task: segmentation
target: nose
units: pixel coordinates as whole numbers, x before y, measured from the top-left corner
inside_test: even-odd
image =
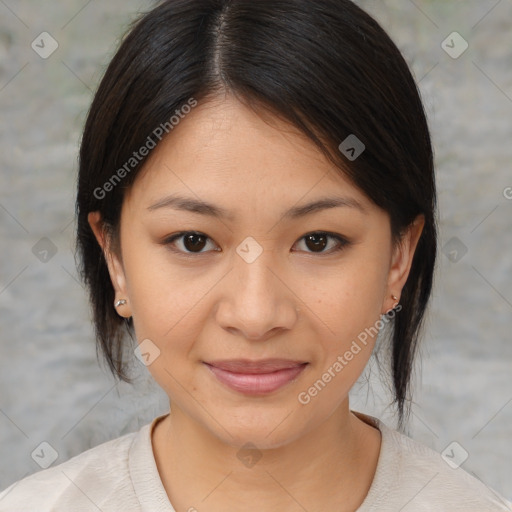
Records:
[[[255,261],[249,263],[236,254],[233,270],[226,277],[224,284],[222,297],[218,306],[216,314],[219,325],[232,334],[240,336],[252,341],[264,341],[282,331],[291,329],[298,318],[298,299],[290,288],[281,269],[273,262],[272,254],[263,252]]]

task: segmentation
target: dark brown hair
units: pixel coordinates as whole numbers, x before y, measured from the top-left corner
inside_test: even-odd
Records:
[[[150,140],[158,144],[157,127],[170,126],[169,119],[193,98],[201,105],[226,90],[261,114],[266,111],[290,122],[308,136],[342,173],[389,215],[395,241],[419,214],[424,214],[425,224],[401,298],[402,311],[396,315],[390,339],[391,371],[395,400],[402,425],[419,334],[431,292],[436,254],[436,193],[431,142],[427,121],[417,86],[400,51],[376,21],[350,0],[167,0],[139,18],[131,27],[110,63],[96,93],[87,118],[81,144],[76,209],[78,218],[77,249],[81,276],[89,289],[97,342],[114,375],[129,382],[123,359],[124,333],[133,334],[133,323],[118,316],[113,306],[114,292],[103,253],[87,221],[88,212],[99,211],[112,240],[116,241],[124,192],[130,187],[147,158],[129,159]],[[366,145],[362,154],[352,161],[338,147],[351,134]]]

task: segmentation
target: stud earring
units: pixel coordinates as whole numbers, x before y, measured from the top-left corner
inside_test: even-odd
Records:
[[[119,300],[114,303],[114,307],[117,308],[122,305],[125,305],[127,303],[126,299],[121,299]]]
[[[399,298],[394,295],[392,295],[392,297],[395,302],[392,309],[396,308],[397,307],[399,303]]]

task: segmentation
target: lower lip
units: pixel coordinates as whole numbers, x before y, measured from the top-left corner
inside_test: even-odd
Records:
[[[263,395],[277,390],[296,378],[304,369],[306,364],[276,371],[270,373],[256,374],[251,374],[235,373],[212,366],[205,363],[206,365],[219,381],[233,390],[246,394],[255,395]]]

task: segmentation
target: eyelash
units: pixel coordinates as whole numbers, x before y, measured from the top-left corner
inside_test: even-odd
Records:
[[[205,238],[208,240],[213,240],[202,232],[194,231],[183,231],[170,236],[163,241],[162,244],[169,247],[171,251],[185,257],[193,257],[205,254],[210,251],[196,252],[185,252],[172,247],[173,243],[177,240],[187,235],[197,235]],[[314,231],[306,234],[297,241],[303,240],[310,235],[325,235],[330,238],[337,240],[339,242],[337,247],[327,252],[309,252],[309,254],[316,254],[320,256],[327,256],[339,252],[351,244],[351,242],[344,237],[336,234],[324,231]],[[216,249],[215,252],[219,252]]]

